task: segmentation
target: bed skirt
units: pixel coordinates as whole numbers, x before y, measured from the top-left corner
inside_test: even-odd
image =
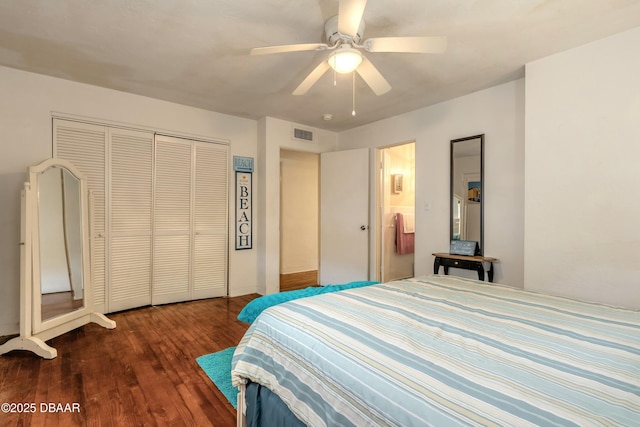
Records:
[[[295,416],[278,396],[265,387],[252,382],[240,386],[238,396],[237,427],[268,427],[272,426],[287,427],[304,427],[304,423],[297,419]]]

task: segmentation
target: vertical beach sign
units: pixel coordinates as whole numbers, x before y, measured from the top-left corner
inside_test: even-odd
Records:
[[[235,249],[239,250],[252,249],[252,175],[254,167],[254,159],[250,157],[233,156],[233,163],[235,174],[236,189],[235,214]]]

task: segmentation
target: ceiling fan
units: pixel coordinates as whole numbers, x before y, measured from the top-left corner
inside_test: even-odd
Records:
[[[327,20],[324,26],[326,43],[295,44],[252,48],[250,55],[258,55],[305,51],[333,51],[302,82],[294,91],[292,95],[303,95],[331,68],[340,73],[349,73],[355,70],[364,80],[376,95],[382,95],[390,90],[391,86],[373,64],[362,54],[361,49],[371,53],[382,52],[409,53],[442,53],[446,48],[446,37],[379,37],[366,39],[360,44],[365,27],[365,23],[362,19],[367,0],[339,0],[339,8],[338,15]]]

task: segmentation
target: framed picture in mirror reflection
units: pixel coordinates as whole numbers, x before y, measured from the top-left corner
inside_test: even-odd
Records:
[[[481,182],[479,181],[469,181],[467,185],[468,189],[467,193],[468,195],[468,201],[474,203],[480,203],[481,199]]]

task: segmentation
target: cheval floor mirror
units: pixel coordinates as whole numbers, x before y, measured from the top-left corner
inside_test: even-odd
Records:
[[[13,350],[27,350],[49,360],[57,356],[56,349],[48,345],[46,341],[90,322],[94,322],[108,329],[116,328],[116,323],[100,313],[94,311],[91,264],[90,203],[91,199],[86,178],[71,162],[56,158],[51,158],[29,168],[29,181],[25,183],[22,192],[20,310],[20,335],[0,345],[0,355]]]

